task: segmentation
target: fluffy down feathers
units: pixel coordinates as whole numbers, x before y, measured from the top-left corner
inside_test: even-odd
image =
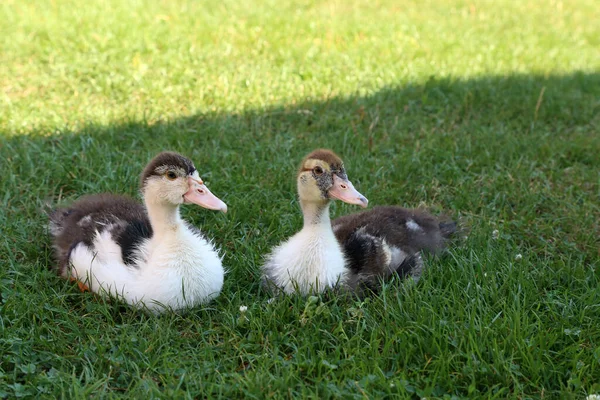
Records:
[[[454,222],[442,223],[436,218],[430,214],[422,211],[394,206],[374,207],[370,210],[337,218],[332,223],[333,230],[346,255],[349,272],[348,284],[352,287],[356,287],[362,284],[375,288],[379,280],[387,278],[393,274],[397,274],[401,277],[412,276],[416,281],[421,275],[423,267],[422,251],[437,254],[445,248],[448,239],[457,228]]]
[[[166,152],[160,154],[149,163],[142,174],[141,183],[145,206],[128,197],[106,194],[85,196],[70,206],[56,209],[49,214],[49,226],[57,261],[56,270],[64,278],[74,278],[85,284],[91,291],[121,298],[130,304],[149,308],[158,313],[166,308],[181,309],[208,301],[218,295],[223,285],[224,271],[218,251],[197,229],[186,224],[179,216],[179,205],[184,203],[184,196],[190,190],[189,181],[200,182],[196,169],[190,160],[176,153]]]

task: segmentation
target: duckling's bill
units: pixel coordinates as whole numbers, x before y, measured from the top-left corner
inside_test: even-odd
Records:
[[[190,176],[188,178],[189,190],[183,196],[186,203],[192,203],[208,209],[221,211],[225,213],[227,212],[227,205],[221,200],[213,194],[210,191],[201,180]]]
[[[337,174],[333,174],[333,186],[329,191],[329,195],[334,198],[338,199],[349,204],[359,205],[363,208],[366,208],[368,204],[368,199],[355,189],[353,185],[349,180],[340,178]]]

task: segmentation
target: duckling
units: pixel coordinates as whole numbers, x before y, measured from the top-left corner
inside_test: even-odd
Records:
[[[377,290],[380,281],[396,274],[403,278],[412,277],[415,282],[420,279],[424,266],[422,251],[439,254],[445,247],[448,240],[456,230],[456,222],[442,222],[432,215],[422,210],[404,208],[397,206],[380,206],[370,210],[337,218],[332,223],[333,230],[346,256],[348,272],[346,284],[353,289],[360,290],[367,288]]]
[[[366,288],[376,289],[381,280],[395,274],[405,277],[410,275],[417,281],[423,269],[422,250],[438,253],[457,226],[453,222],[442,223],[426,212],[393,206],[375,208],[371,210],[338,218],[331,223],[329,213],[330,200],[337,199],[366,208],[369,201],[356,190],[348,179],[342,160],[330,150],[320,149],[312,152],[302,161],[297,180],[298,192],[304,219],[302,230],[274,249],[266,259],[263,269],[265,281],[289,293],[298,292],[302,294],[321,291],[338,285],[356,291],[361,291]]]
[[[180,204],[195,204],[208,209],[226,212],[228,206],[208,190],[191,160],[175,152],[162,152],[149,162],[142,173],[140,183],[144,206],[131,198],[110,194],[103,194],[84,196],[69,207],[55,209],[49,216],[49,226],[58,265],[57,272],[63,277],[77,280],[92,292],[121,298],[131,305],[145,307],[157,313],[169,308],[177,310],[207,302],[217,296],[222,289],[225,272],[217,249],[199,230],[182,220],[179,210]]]
[[[347,177],[342,160],[330,150],[318,149],[307,155],[301,163],[297,178],[297,189],[304,220],[303,227],[299,232],[277,247],[267,256],[263,269],[265,281],[287,293],[298,292],[304,294],[323,291],[328,288],[344,283],[347,270],[345,257],[340,244],[334,235],[329,214],[331,199],[338,199],[347,203],[366,207],[369,201],[356,190]]]

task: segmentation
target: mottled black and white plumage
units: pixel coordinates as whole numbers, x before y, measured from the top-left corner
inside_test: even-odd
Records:
[[[381,280],[396,274],[402,278],[410,276],[417,281],[423,272],[422,252],[436,254],[445,248],[448,239],[456,231],[456,224],[452,222],[442,222],[432,215],[424,211],[393,206],[382,206],[366,211],[337,218],[332,223],[334,234],[341,245],[346,256],[348,272],[347,283],[351,288],[367,287],[376,288]]]
[[[179,206],[184,203],[194,203],[206,208],[226,211],[226,206],[207,189],[200,178],[192,161],[174,152],[163,152],[150,161],[141,176],[141,190],[144,200],[144,205],[128,197],[109,194],[92,195],[83,197],[67,207],[59,208],[50,213],[50,228],[56,255],[58,273],[63,277],[75,279],[83,283],[92,291],[120,297],[131,304],[142,305],[159,312],[166,307],[177,309],[208,301],[220,292],[223,282],[224,273],[220,257],[211,242],[206,239],[198,229],[187,224],[179,216]]]
[[[50,232],[53,238],[59,273],[64,276],[68,271],[71,252],[76,245],[80,243],[92,248],[97,235],[107,232],[120,249],[122,258],[127,266],[135,266],[134,259],[134,251],[140,242],[152,236],[152,228],[145,208],[138,202],[128,197],[110,194],[99,194],[95,195],[84,196],[68,207],[56,209],[50,213]]]

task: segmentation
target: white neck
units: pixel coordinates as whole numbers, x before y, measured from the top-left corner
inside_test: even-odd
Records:
[[[300,203],[304,218],[304,228],[313,227],[325,227],[331,230],[331,225],[329,213],[330,201],[322,202],[311,202],[304,200],[300,200]]]
[[[154,202],[144,200],[152,228],[154,237],[159,238],[175,234],[182,224],[179,212],[179,206],[177,205]]]

